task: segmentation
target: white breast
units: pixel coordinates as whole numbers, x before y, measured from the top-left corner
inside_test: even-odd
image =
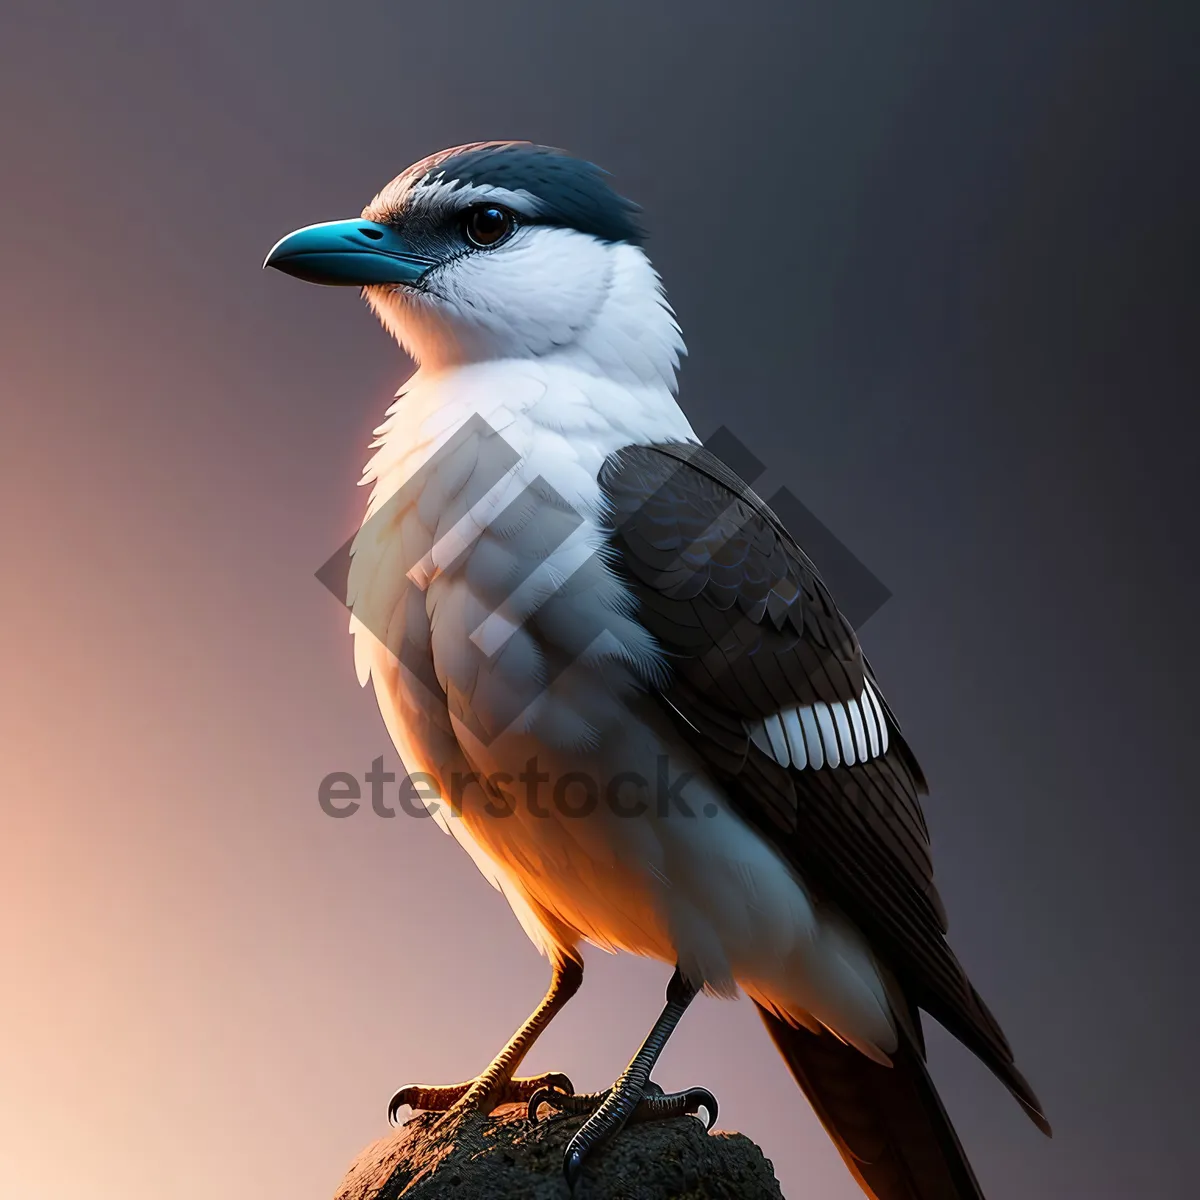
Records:
[[[626,445],[696,438],[667,387],[617,385],[578,362],[497,361],[414,378],[389,411],[364,481],[374,485],[366,522],[356,541],[349,588],[359,679],[372,679],[385,721],[408,771],[431,775],[438,788],[421,790],[436,815],[507,898],[536,946],[585,937],[598,944],[680,963],[691,976],[727,993],[737,979],[756,997],[801,1022],[821,1021],[873,1055],[888,1048],[893,1034],[866,943],[835,914],[822,915],[799,880],[772,849],[731,812],[722,793],[650,705],[640,704],[628,681],[649,672],[659,653],[603,559],[602,501],[596,474],[607,456]],[[629,769],[654,782],[660,763],[693,777],[691,803],[708,817],[626,818],[603,809],[587,820],[538,816],[522,807],[501,821],[484,817],[485,791],[471,784],[457,796],[459,816],[447,809],[453,771],[516,774],[532,755],[554,780],[580,771],[602,784]],[[471,417],[482,417],[517,453],[514,467],[452,519],[416,501],[392,515],[387,506]],[[584,519],[540,561],[548,587],[493,591],[518,538],[488,523],[525,495],[544,495],[547,487]],[[471,723],[494,712],[496,699],[541,672],[554,655],[556,634],[602,619],[605,631],[522,710],[480,740]],[[404,643],[424,647],[436,673],[442,712],[393,652]],[[566,603],[565,618],[538,628],[553,603]],[[791,717],[779,730],[786,749]]]
[[[482,363],[436,373],[417,372],[402,390],[381,425],[362,482],[373,487],[365,519],[353,547],[348,596],[356,671],[363,686],[372,679],[383,717],[407,771],[441,781],[446,773],[466,766],[465,760],[451,761],[456,748],[436,721],[429,720],[430,693],[397,659],[401,638],[424,638],[434,658],[433,617],[444,653],[436,667],[444,686],[461,689],[476,664],[461,661],[462,652],[489,659],[509,641],[548,591],[593,559],[601,540],[598,528],[601,504],[597,475],[606,456],[629,443],[696,438],[662,378],[641,386],[619,385],[566,359],[550,363],[522,360]],[[438,575],[477,543],[490,520],[541,480],[585,519],[573,536],[553,549],[534,578],[499,604],[479,605],[460,581]],[[442,528],[391,511],[401,490],[431,463],[459,429],[475,416],[484,419],[515,452],[518,464],[472,506],[473,517]],[[545,932],[462,822],[448,816],[446,786],[418,788],[439,825],[463,844],[486,877],[505,893],[532,939],[542,946]],[[647,635],[632,622],[621,633],[625,651],[648,658],[656,652]]]

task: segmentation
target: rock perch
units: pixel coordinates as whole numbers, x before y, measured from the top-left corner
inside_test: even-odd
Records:
[[[354,1161],[335,1194],[335,1200],[501,1200],[570,1200],[562,1169],[564,1147],[583,1119],[563,1116],[529,1124],[522,1108],[508,1107],[486,1118],[472,1113],[448,1123],[437,1113],[416,1113],[406,1124],[365,1148]],[[607,1149],[590,1158],[574,1200],[783,1200],[771,1165],[754,1143],[740,1133],[705,1132],[702,1121],[684,1116],[676,1120],[627,1126]]]

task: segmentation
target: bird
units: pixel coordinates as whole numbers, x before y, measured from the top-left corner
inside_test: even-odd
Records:
[[[278,240],[263,264],[310,283],[354,287],[416,367],[377,427],[362,481],[371,492],[352,550],[346,585],[357,677],[372,686],[385,724],[420,800],[502,894],[552,970],[544,1000],[478,1078],[453,1085],[406,1085],[388,1107],[488,1113],[503,1102],[587,1116],[565,1150],[563,1170],[573,1189],[592,1157],[630,1121],[704,1111],[711,1128],[717,1100],[703,1087],[667,1094],[650,1076],[661,1049],[697,994],[750,996],[781,1056],[864,1193],[878,1200],[980,1200],[983,1192],[927,1070],[921,1014],[929,1015],[985,1062],[1044,1134],[1051,1128],[1001,1029],[949,945],[921,801],[928,784],[853,630],[810,558],[767,504],[698,437],[677,401],[683,334],[646,250],[640,211],[597,165],[553,147],[491,140],[444,149],[403,170],[353,218],[308,225]],[[610,1090],[577,1096],[564,1073],[518,1078],[519,1062],[583,982],[583,944],[655,959],[673,968],[661,1014]]]

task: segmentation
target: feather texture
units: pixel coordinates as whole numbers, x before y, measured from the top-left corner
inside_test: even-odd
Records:
[[[725,786],[737,810],[791,863],[819,897],[833,903],[855,923],[913,1001],[936,1017],[999,1075],[1038,1125],[1047,1128],[1037,1099],[1014,1065],[1010,1046],[944,938],[947,918],[933,881],[928,832],[918,797],[925,785],[918,764],[881,697],[853,630],[841,615],[813,565],[758,495],[701,446],[671,445],[627,447],[606,462],[600,478],[608,501],[615,560],[639,600],[641,620],[667,652],[674,676],[664,693],[680,730]],[[860,756],[848,713],[862,721],[867,708],[877,724],[878,752]],[[793,757],[781,713],[796,710],[805,752]]]

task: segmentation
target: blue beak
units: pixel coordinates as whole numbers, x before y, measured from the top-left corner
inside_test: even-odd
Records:
[[[416,285],[439,260],[412,252],[396,228],[366,220],[356,219],[328,222],[307,226],[285,236],[271,249],[263,265],[313,283],[357,287],[394,284]]]

